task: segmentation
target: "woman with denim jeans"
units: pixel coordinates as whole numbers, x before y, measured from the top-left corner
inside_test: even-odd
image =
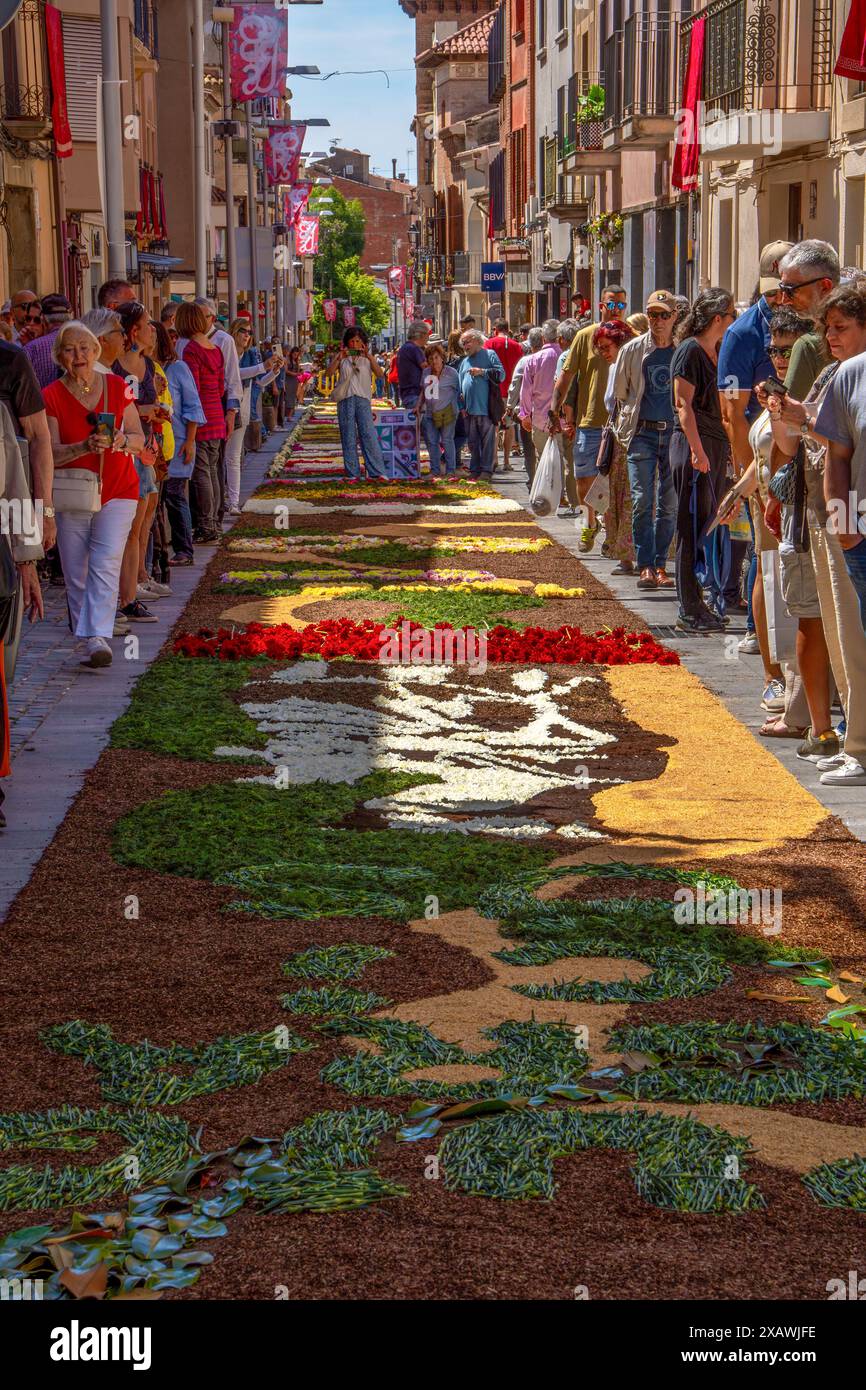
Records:
[[[331,359],[326,371],[340,373],[333,395],[336,402],[345,471],[349,478],[361,479],[358,446],[359,439],[364,458],[368,478],[383,479],[389,477],[373,421],[371,398],[373,377],[381,377],[382,371],[370,350],[368,336],[362,328],[352,327],[345,330],[341,349]]]
[[[459,411],[460,389],[459,375],[453,367],[447,366],[442,346],[436,343],[426,349],[427,367],[424,373],[422,393],[417,403],[416,410],[429,451],[431,475],[452,475],[456,470],[455,432]]]
[[[175,447],[168,464],[168,475],[165,482],[165,501],[174,556],[168,563],[173,567],[190,566],[194,561],[192,524],[189,500],[189,483],[195,464],[195,438],[198,426],[205,423],[205,416],[194,380],[188,366],[178,358],[168,334],[161,324],[157,328],[157,359],[167,376],[172,402],[172,429]]]

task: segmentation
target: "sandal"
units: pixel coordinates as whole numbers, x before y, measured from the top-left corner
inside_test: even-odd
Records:
[[[760,736],[782,738],[803,739],[807,731],[792,728],[786,724],[784,718],[777,716],[766,720],[759,730]]]

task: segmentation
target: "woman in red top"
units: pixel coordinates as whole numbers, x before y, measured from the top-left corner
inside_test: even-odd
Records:
[[[107,639],[113,636],[122,556],[138,501],[139,483],[132,456],[145,446],[139,417],[124,381],[95,371],[100,352],[100,343],[84,324],[74,320],[62,327],[53,344],[53,357],[65,374],[45,389],[44,395],[56,472],[68,467],[102,473],[100,510],[95,513],[57,510],[58,541],[65,580],[72,632],[86,643],[84,666],[95,668],[111,665],[112,655]],[[98,429],[97,415],[110,414],[115,421],[112,436]]]
[[[194,524],[194,540],[204,544],[221,539],[219,524],[225,487],[223,475],[226,422],[223,404],[225,390],[224,363],[221,350],[206,335],[210,320],[201,306],[194,303],[183,303],[178,306],[175,322],[179,335],[177,347],[184,363],[192,373],[206,419],[206,424],[199,424],[196,434],[195,464],[191,481],[190,500]]]

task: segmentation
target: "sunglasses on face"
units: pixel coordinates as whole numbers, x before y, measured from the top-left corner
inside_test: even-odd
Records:
[[[671,311],[657,310],[649,310],[647,316],[650,320],[657,319],[667,320],[672,317]]]
[[[32,311],[27,311],[24,316],[26,321],[41,321],[42,317],[42,312],[40,308]]]
[[[779,293],[785,296],[792,296],[798,290],[814,283],[819,283],[824,277],[814,277],[801,283],[796,285],[780,282],[779,287]]]
[[[793,350],[791,346],[785,347],[771,346],[769,349],[769,356],[785,360],[789,360]]]
[[[626,308],[626,301],[617,301],[609,300],[604,302],[604,306],[609,310],[622,310]]]

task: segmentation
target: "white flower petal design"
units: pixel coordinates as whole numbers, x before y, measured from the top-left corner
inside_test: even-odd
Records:
[[[619,779],[590,777],[589,761],[604,761],[616,737],[581,724],[566,713],[566,698],[583,684],[597,683],[598,677],[580,675],[552,684],[546,671],[518,671],[494,685],[483,676],[473,679],[457,668],[408,665],[383,669],[380,679],[340,674],[333,664],[310,667],[301,661],[275,675],[275,683],[300,684],[308,673],[317,683],[327,677],[348,684],[373,681],[381,687],[370,709],[340,700],[327,704],[298,694],[270,703],[248,702],[241,707],[268,738],[266,747],[254,755],[279,768],[283,785],[302,785],[316,780],[352,784],[379,769],[435,775],[438,780],[365,802],[368,809],[380,811],[389,824],[422,831],[435,829],[537,836],[555,829],[543,817],[524,812],[520,819],[490,815],[520,807],[534,798],[557,788],[576,788]],[[482,709],[493,702],[515,715],[512,727],[488,727]],[[578,822],[567,829],[571,838],[596,837]],[[470,821],[440,823],[445,816],[478,812]],[[243,756],[244,750],[219,748],[218,756]],[[268,784],[273,778],[263,775],[249,780]],[[440,688],[437,696],[425,690],[434,685]]]

